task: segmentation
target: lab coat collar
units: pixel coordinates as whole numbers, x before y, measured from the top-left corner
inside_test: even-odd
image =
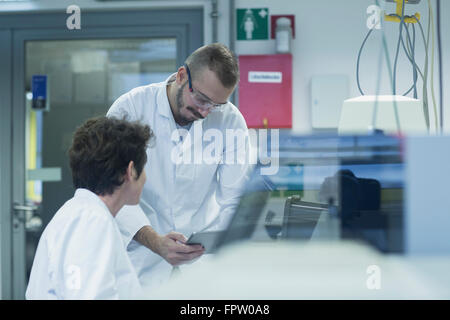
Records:
[[[157,107],[159,115],[169,119],[173,119],[173,115],[170,106],[169,100],[167,94],[167,85],[171,78],[176,76],[176,72],[170,76],[164,81],[162,90],[160,90],[158,95],[157,102]]]
[[[110,210],[109,209],[106,205],[100,198],[100,197],[91,191],[87,189],[81,188],[77,188],[74,195],[75,198],[84,198],[89,201],[94,202],[98,204],[104,208],[107,212],[111,214]]]

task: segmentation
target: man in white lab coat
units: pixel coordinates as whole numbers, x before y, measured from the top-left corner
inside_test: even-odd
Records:
[[[149,140],[153,134],[148,126],[137,123],[130,123],[123,120],[102,117],[89,120],[76,130],[69,154],[74,185],[77,189],[73,198],[67,201],[58,211],[44,230],[38,245],[26,293],[26,299],[129,299],[142,295],[138,278],[126,252],[119,229],[114,218],[123,205],[134,205],[138,203],[146,178],[146,173],[143,169],[147,159],[146,151]]]
[[[237,205],[249,172],[248,159],[249,148],[248,131],[244,118],[237,108],[228,101],[239,80],[239,70],[237,58],[225,45],[211,44],[198,49],[188,57],[183,66],[165,81],[136,88],[118,98],[108,112],[107,116],[127,117],[131,120],[140,120],[152,127],[156,137],[155,147],[148,155],[148,161],[145,169],[149,178],[145,185],[139,206],[126,206],[118,215],[117,220],[133,264],[143,286],[149,287],[160,285],[170,278],[172,267],[187,263],[202,255],[203,251],[184,244],[188,236],[194,232],[225,229]]]

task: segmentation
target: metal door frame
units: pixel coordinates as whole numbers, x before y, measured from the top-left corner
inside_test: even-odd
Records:
[[[11,244],[11,193],[12,177],[10,169],[11,167],[12,139],[11,134],[12,122],[11,109],[12,75],[12,36],[10,30],[0,30],[0,43],[3,43],[0,47],[0,61],[5,62],[0,64],[0,299],[10,298],[11,286],[10,276],[12,271]]]
[[[5,50],[0,51],[0,61],[11,61],[0,74],[0,94],[6,99],[0,101],[0,126],[2,151],[0,157],[0,192],[0,203],[1,252],[1,286],[3,299],[23,299],[26,286],[25,231],[23,226],[13,229],[12,222],[12,202],[25,203],[25,101],[24,97],[25,87],[25,41],[40,40],[77,40],[100,39],[145,38],[176,38],[177,48],[177,66],[181,65],[188,54],[203,44],[203,8],[197,9],[182,9],[111,12],[81,12],[81,30],[67,30],[66,25],[67,13],[52,13],[18,14],[3,16],[0,22],[0,41],[7,44]],[[1,31],[6,26],[9,30]]]

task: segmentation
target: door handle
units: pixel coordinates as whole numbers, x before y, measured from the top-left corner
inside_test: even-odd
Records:
[[[15,211],[22,211],[29,212],[29,211],[33,212],[38,209],[38,207],[34,205],[22,205],[15,203],[13,207]]]
[[[35,211],[39,208],[35,205],[26,205],[14,203],[13,207],[14,211],[14,215],[16,219],[20,222],[25,224],[25,229],[28,231],[39,231],[42,226],[42,220],[39,216],[35,215]]]

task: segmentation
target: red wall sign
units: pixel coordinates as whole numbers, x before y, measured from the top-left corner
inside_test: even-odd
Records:
[[[276,54],[274,55],[243,55],[239,57],[240,72],[239,95],[239,108],[245,119],[249,128],[292,128],[292,58],[291,54]]]

